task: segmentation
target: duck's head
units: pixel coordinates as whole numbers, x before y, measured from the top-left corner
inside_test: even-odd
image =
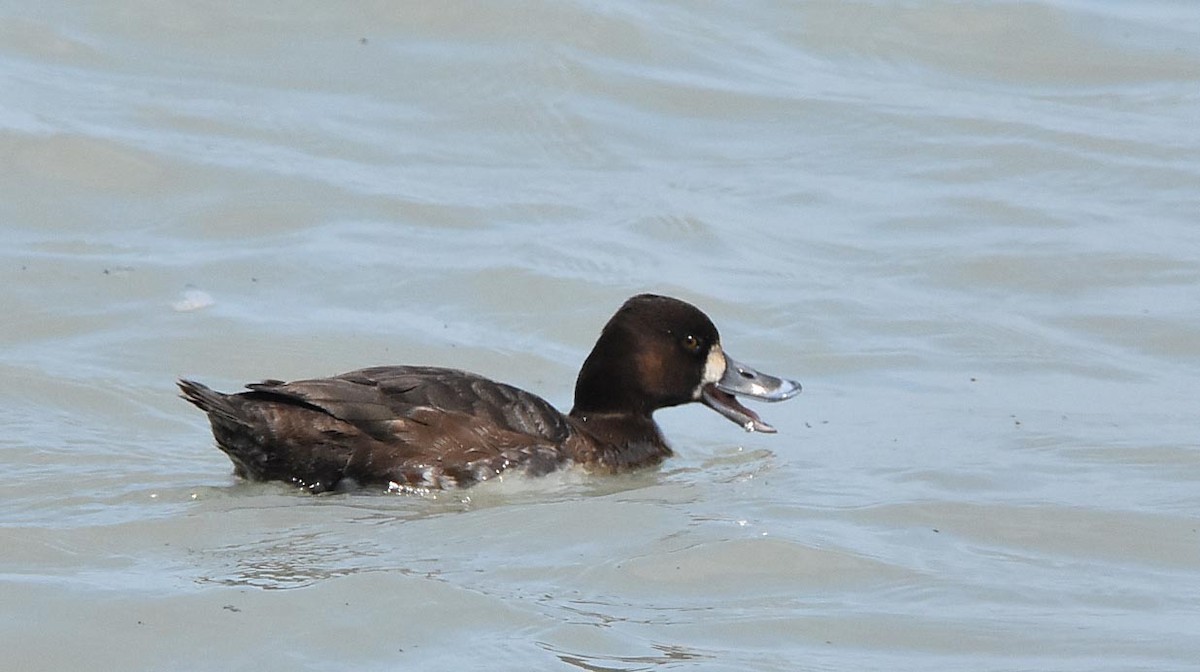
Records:
[[[749,431],[772,432],[776,430],[739,402],[737,395],[768,401],[779,401],[793,397],[801,391],[801,383],[764,374],[734,360],[724,352],[717,329],[704,313],[689,303],[665,296],[642,294],[628,299],[610,319],[583,365],[576,383],[574,415],[593,413],[629,413],[646,416],[661,408],[699,401]]]

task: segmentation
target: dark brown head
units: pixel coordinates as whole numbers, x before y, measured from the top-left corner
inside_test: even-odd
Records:
[[[775,431],[735,400],[734,393],[772,401],[786,399],[801,391],[798,383],[763,375],[737,363],[724,354],[717,329],[705,314],[690,304],[670,297],[642,294],[628,299],[607,323],[592,351],[583,364],[576,384],[573,417],[594,413],[616,413],[647,417],[657,409],[697,401],[704,403],[749,430]]]

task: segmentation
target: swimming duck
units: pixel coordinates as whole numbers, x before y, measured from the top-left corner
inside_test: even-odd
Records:
[[[362,369],[327,378],[295,381],[268,380],[247,385],[248,391],[227,395],[190,380],[177,381],[183,398],[207,413],[218,446],[232,461],[237,475],[252,480],[276,480],[292,483],[314,493],[356,485],[402,490],[467,486],[513,470],[538,476],[574,463],[596,472],[614,473],[655,465],[673,454],[651,414],[658,409],[699,401],[749,431],[776,432],[733,395],[769,401],[787,400],[802,391],[798,382],[765,375],[733,360],[724,351],[716,327],[706,315],[688,302],[644,293],[627,300],[608,321],[578,374],[572,411],[565,415],[532,393],[466,371],[428,366],[384,366]]]

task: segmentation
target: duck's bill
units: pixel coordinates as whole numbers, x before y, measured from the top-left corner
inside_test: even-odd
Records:
[[[742,405],[734,395],[738,395],[771,402],[786,400],[799,394],[802,388],[799,382],[763,374],[726,356],[726,368],[721,380],[705,385],[701,391],[701,402],[751,432],[776,433],[775,429],[764,421],[753,411]]]

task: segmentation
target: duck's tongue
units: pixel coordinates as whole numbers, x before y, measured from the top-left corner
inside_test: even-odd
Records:
[[[775,429],[764,421],[754,412],[744,406],[735,398],[734,394],[747,396],[767,401],[780,401],[793,397],[801,391],[800,383],[763,374],[726,356],[726,368],[723,376],[718,382],[705,385],[701,390],[701,402],[751,432],[776,433]]]
[[[715,384],[708,384],[703,387],[701,397],[704,404],[743,427],[748,432],[774,433],[778,430],[763,422],[757,414],[743,405],[731,394],[724,392],[717,388]]]

